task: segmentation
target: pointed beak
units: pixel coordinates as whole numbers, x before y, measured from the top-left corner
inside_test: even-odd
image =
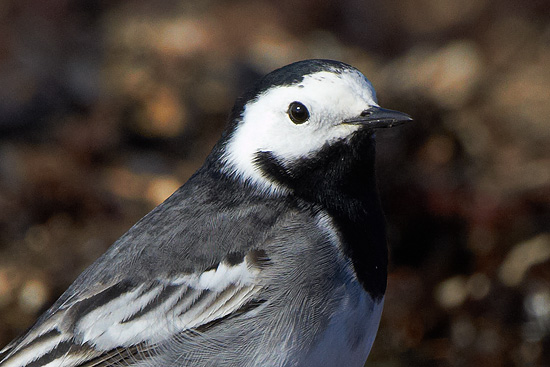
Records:
[[[374,129],[375,128],[390,128],[413,120],[410,116],[402,112],[382,108],[377,106],[373,106],[365,110],[357,117],[349,119],[343,121],[344,124],[351,124],[364,125]]]

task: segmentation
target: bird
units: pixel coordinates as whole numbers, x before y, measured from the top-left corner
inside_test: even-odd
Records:
[[[340,61],[314,59],[295,62],[268,73],[238,98],[230,113],[227,126],[203,164],[186,183],[121,236],[101,257],[89,266],[27,332],[0,351],[0,367],[152,366],[287,367],[363,366],[378,332],[387,284],[388,252],[385,222],[375,176],[375,131],[412,121],[408,114],[379,107],[372,83],[357,69]]]

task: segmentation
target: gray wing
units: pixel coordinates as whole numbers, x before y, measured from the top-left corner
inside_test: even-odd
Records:
[[[251,352],[284,357],[279,350],[290,333],[306,344],[312,333],[300,337],[294,328],[297,318],[308,321],[308,327],[321,330],[327,320],[321,316],[330,310],[332,291],[325,279],[348,276],[340,274],[334,259],[339,256],[334,235],[321,229],[317,213],[294,206],[290,208],[280,200],[255,202],[235,198],[235,204],[227,206],[191,184],[185,186],[135,225],[89,268],[77,280],[23,337],[7,346],[2,352],[5,357],[0,362],[1,367],[46,366],[200,366],[213,365],[214,360],[233,360],[236,366],[245,366]],[[254,358],[260,362],[261,354]]]
[[[7,346],[6,357],[0,364],[4,367],[13,366],[107,366],[135,364],[139,361],[155,357],[156,347],[176,336],[194,332],[203,333],[221,320],[242,315],[261,305],[265,300],[257,298],[261,287],[257,278],[263,267],[263,252],[251,249],[240,263],[221,262],[217,267],[197,274],[185,274],[175,277],[136,283],[125,281],[105,286],[96,287],[53,310],[46,319],[42,320],[14,345]]]

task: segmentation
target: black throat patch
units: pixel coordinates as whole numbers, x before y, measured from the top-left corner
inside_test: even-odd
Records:
[[[358,133],[348,141],[343,140],[324,147],[311,158],[303,158],[291,164],[284,164],[271,152],[261,152],[257,153],[255,162],[266,177],[290,189],[293,195],[310,203],[319,205],[325,209],[332,218],[343,239],[344,251],[351,259],[359,280],[365,289],[375,299],[380,299],[386,291],[388,255],[385,222],[379,199],[374,169],[375,148],[374,141],[368,132],[363,131]]]

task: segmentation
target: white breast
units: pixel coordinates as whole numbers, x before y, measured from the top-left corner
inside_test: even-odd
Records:
[[[300,367],[333,367],[337,366],[348,367],[363,367],[373,344],[378,328],[382,312],[384,299],[375,302],[362,288],[357,282],[355,286],[361,289],[355,289],[341,302],[340,307],[333,315],[327,328],[304,362]]]

